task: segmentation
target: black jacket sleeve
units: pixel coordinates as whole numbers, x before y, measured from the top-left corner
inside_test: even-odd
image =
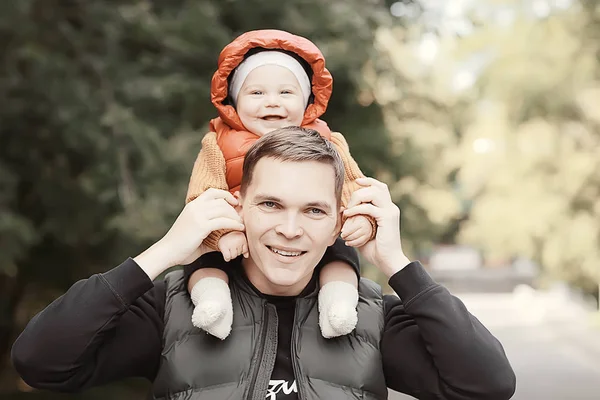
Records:
[[[154,380],[159,365],[162,343],[165,290],[163,281],[154,284],[131,258],[104,274],[97,274],[76,283],[62,296],[49,305],[32,319],[13,345],[11,358],[16,370],[27,384],[35,388],[69,392],[74,392],[129,377],[143,377]]]
[[[317,266],[317,269],[333,261],[342,261],[348,263],[356,273],[360,280],[360,268],[358,252],[353,248],[345,245],[345,243],[339,236],[332,246],[328,247],[323,257]],[[229,263],[225,261],[220,252],[213,251],[205,254],[191,264],[184,266],[184,274],[186,281],[198,269],[211,267],[227,271]],[[236,261],[231,261],[231,263]]]
[[[422,399],[483,400],[503,400],[511,398],[515,390],[516,378],[500,342],[470,313],[459,299],[451,295],[446,288],[434,282],[419,262],[413,262],[390,278],[389,284],[399,296],[384,296],[385,325],[381,346],[386,384],[392,389]]]

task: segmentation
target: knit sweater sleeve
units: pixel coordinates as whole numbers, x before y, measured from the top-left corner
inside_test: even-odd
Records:
[[[198,155],[194,165],[190,180],[186,197],[186,204],[198,197],[205,191],[210,188],[229,190],[226,178],[226,164],[224,156],[217,142],[216,132],[210,132],[202,139],[202,147]],[[217,250],[218,239],[229,231],[220,230],[212,232],[203,242],[212,250]]]
[[[342,196],[342,205],[346,207],[351,197],[353,192],[362,187],[355,180],[364,176],[355,160],[351,156],[349,147],[343,135],[337,132],[332,132],[331,137],[331,141],[343,160],[345,171],[345,175]],[[373,217],[366,216],[372,226],[372,232],[370,240],[375,237],[377,229],[377,224]]]

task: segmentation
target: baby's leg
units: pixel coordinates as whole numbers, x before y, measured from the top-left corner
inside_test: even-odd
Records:
[[[233,314],[232,304],[227,274],[222,270],[215,268],[204,268],[194,271],[191,275],[188,282],[188,287],[191,299],[195,307],[192,316],[192,321],[193,325],[221,339],[225,339],[229,334],[231,329]]]
[[[321,287],[325,286],[328,283],[336,281],[341,281],[351,285],[355,288],[359,287],[358,286],[358,279],[357,274],[352,267],[347,262],[341,261],[331,261],[323,267],[320,273],[320,283]]]
[[[228,275],[224,271],[217,268],[203,268],[197,270],[192,273],[189,279],[188,284],[188,290],[191,294],[191,292],[196,283],[202,279],[210,277],[215,278],[221,279],[223,281],[228,284]]]
[[[323,267],[320,273],[320,280],[321,288],[319,294],[319,319],[322,335],[326,338],[336,337],[350,333],[355,328],[357,321],[357,313],[356,309],[358,302],[358,279],[357,274],[353,268],[347,263],[342,261],[331,261]]]

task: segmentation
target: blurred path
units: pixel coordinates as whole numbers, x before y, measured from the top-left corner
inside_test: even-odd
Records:
[[[600,400],[600,330],[594,331],[587,326],[588,317],[585,311],[578,305],[569,301],[565,293],[545,294],[523,289],[514,294],[466,294],[458,295],[465,303],[471,312],[479,318],[502,342],[517,376],[517,391],[513,399],[520,400]],[[399,400],[413,398],[395,393],[390,393],[390,399]]]

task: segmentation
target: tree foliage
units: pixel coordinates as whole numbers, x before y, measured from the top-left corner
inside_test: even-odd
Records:
[[[379,105],[364,106],[357,99],[363,85],[361,67],[375,56],[372,47],[376,27],[390,23],[389,11],[380,1],[340,1],[296,0],[281,2],[250,0],[98,1],[19,0],[0,4],[0,57],[0,239],[0,352],[1,366],[8,366],[8,354],[13,338],[33,315],[77,280],[113,267],[129,256],[133,256],[164,234],[183,206],[189,175],[209,120],[217,115],[209,100],[210,82],[220,50],[239,34],[252,29],[279,28],[310,38],[324,51],[334,77],[335,91],[325,118],[333,129],[344,132],[360,165],[369,174],[384,170],[396,175],[394,159]],[[5,375],[1,391],[14,391],[18,382],[9,368],[0,369]]]

